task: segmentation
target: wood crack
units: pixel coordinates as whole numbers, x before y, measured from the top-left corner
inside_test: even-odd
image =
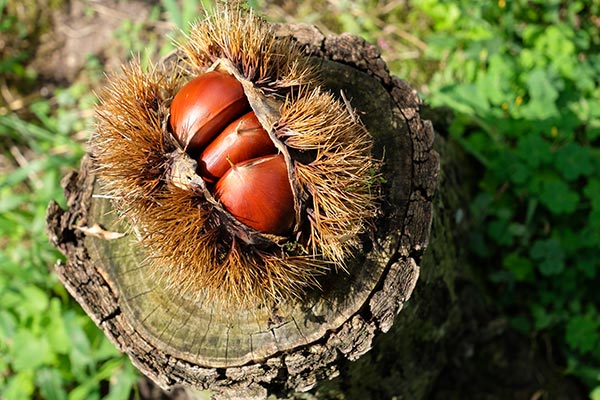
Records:
[[[121,310],[118,306],[114,311],[102,318],[99,322],[101,324],[103,324],[108,321],[117,317],[117,316],[121,314]]]

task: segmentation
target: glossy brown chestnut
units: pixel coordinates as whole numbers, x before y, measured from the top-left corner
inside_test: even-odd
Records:
[[[198,151],[229,124],[233,120],[243,114],[249,107],[248,101],[245,95],[241,84],[232,75],[217,71],[211,71],[193,79],[184,85],[174,97],[170,107],[170,123],[174,135],[187,150],[192,153]]]
[[[294,200],[283,154],[266,156],[253,159],[234,165],[216,184],[215,192],[216,196],[227,210],[243,223],[260,232],[282,235],[289,232],[294,222],[295,215]]]
[[[231,163],[236,164],[251,159],[270,154],[275,154],[277,150],[265,129],[263,129],[254,112],[251,111],[233,122],[208,145],[200,156],[198,165],[200,174],[207,182],[215,182],[227,172],[231,167]]]

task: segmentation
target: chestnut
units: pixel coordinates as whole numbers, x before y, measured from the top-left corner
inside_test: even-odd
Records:
[[[228,73],[217,71],[210,71],[187,82],[177,93],[173,99],[170,108],[170,124],[174,135],[187,150],[188,152],[193,153],[200,151],[206,144],[230,123],[250,107],[241,84],[237,79]]]
[[[251,111],[234,121],[209,144],[200,156],[198,166],[200,175],[208,182],[215,182],[227,172],[231,167],[230,163],[236,164],[257,157],[276,153],[277,149],[267,133],[258,120],[254,112]]]
[[[294,310],[306,289],[319,287],[319,277],[329,270],[342,270],[361,241],[360,235],[380,212],[379,161],[372,157],[373,140],[350,105],[324,86],[319,74],[328,70],[315,65],[315,60],[296,41],[284,36],[237,1],[230,2],[190,28],[190,35],[177,45],[177,52],[155,68],[146,71],[137,61],[123,68],[123,73],[111,77],[98,105],[98,124],[91,148],[95,172],[102,183],[99,187],[118,215],[124,218],[135,233],[135,253],[144,255],[141,266],[165,281],[170,293],[185,292],[185,298],[199,300],[216,313],[224,310],[223,321],[237,318],[240,310],[269,313],[282,301],[285,309]]]
[[[225,208],[240,221],[250,227],[260,232],[281,235],[288,233],[292,227],[295,220],[294,199],[288,175],[287,167],[283,155],[279,154],[255,158],[232,166],[216,184],[215,191],[216,196]]]

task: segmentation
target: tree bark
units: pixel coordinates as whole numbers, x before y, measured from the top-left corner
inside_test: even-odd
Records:
[[[277,308],[255,312],[244,310],[233,316],[224,316],[214,312],[211,304],[183,297],[156,281],[146,268],[143,249],[135,246],[135,238],[124,222],[117,218],[108,199],[102,197],[89,158],[84,158],[79,173],[71,173],[63,182],[68,209],[63,211],[56,203],[50,204],[47,217],[48,232],[51,242],[67,256],[67,262],[58,262],[55,267],[57,275],[71,294],[120,350],[127,353],[136,367],[165,390],[180,385],[200,390],[210,389],[217,398],[264,398],[271,393],[280,396],[312,389],[320,381],[341,375],[347,380],[349,371],[368,369],[379,352],[363,357],[372,347],[375,340],[383,350],[386,341],[393,343],[398,360],[406,366],[399,382],[414,399],[425,394],[438,373],[437,360],[444,356],[432,348],[422,349],[412,346],[420,343],[420,331],[436,321],[450,326],[455,322],[445,314],[452,291],[456,245],[451,237],[438,237],[439,248],[425,257],[440,257],[442,264],[427,271],[420,302],[412,304],[395,323],[395,333],[386,335],[415,288],[424,251],[428,244],[433,211],[432,201],[438,182],[439,162],[431,123],[422,119],[419,112],[420,102],[416,92],[403,81],[391,75],[375,47],[352,35],[324,36],[312,26],[278,26],[280,36],[292,35],[317,64],[325,86],[353,107],[375,139],[374,155],[384,160],[381,211],[371,235],[364,238],[364,248],[349,265],[349,272],[332,273],[323,283],[323,290],[312,293],[300,300],[283,303]],[[451,216],[440,214],[435,225],[446,224]],[[441,326],[438,330],[426,329],[427,334],[445,335]],[[441,297],[436,288],[441,282],[447,283]],[[363,361],[347,364],[361,357]],[[439,211],[447,204],[438,204]]]

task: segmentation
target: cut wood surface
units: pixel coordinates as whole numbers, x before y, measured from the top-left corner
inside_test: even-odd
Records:
[[[211,389],[217,397],[264,398],[269,394],[308,390],[320,380],[337,376],[340,361],[357,359],[370,350],[374,336],[387,332],[417,283],[421,255],[427,246],[432,217],[432,198],[438,181],[439,159],[433,148],[433,128],[419,116],[419,96],[403,81],[390,75],[376,47],[353,35],[325,36],[315,28],[305,25],[283,25],[277,27],[281,36],[293,36],[314,60],[326,87],[353,107],[374,138],[374,156],[383,159],[381,213],[363,240],[363,247],[348,264],[348,271],[333,272],[321,281],[322,289],[313,291],[302,298],[255,310],[240,310],[236,313],[222,313],[210,302],[188,297],[163,284],[147,267],[145,250],[136,245],[136,232],[119,219],[96,181],[90,159],[84,157],[80,171],[66,177],[63,184],[68,206],[64,211],[55,202],[49,206],[47,223],[50,241],[66,255],[67,262],[58,262],[55,269],[62,282],[90,316],[122,352],[126,352],[137,367],[164,389],[180,385],[201,389]]]

